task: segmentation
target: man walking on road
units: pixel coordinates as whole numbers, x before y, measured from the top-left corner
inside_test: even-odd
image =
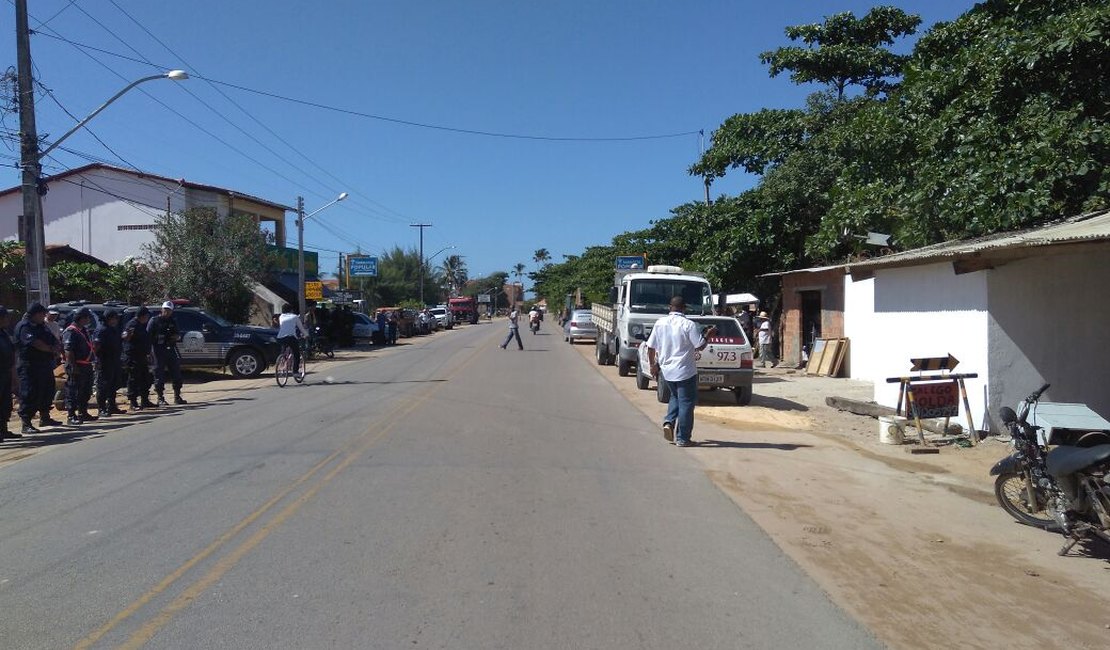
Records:
[[[777,360],[774,355],[773,351],[772,334],[770,319],[766,311],[761,311],[758,317],[760,321],[758,333],[759,353],[762,368],[767,368],[767,361],[771,361],[772,368],[777,367]]]
[[[696,352],[706,347],[707,343],[706,337],[711,337],[717,332],[715,327],[708,328],[703,337],[696,324],[685,316],[686,302],[680,295],[670,299],[670,314],[656,322],[646,343],[651,374],[657,381],[666,382],[670,396],[663,426],[664,438],[682,448],[694,445],[691,439],[697,390]]]
[[[499,347],[503,349],[507,349],[507,345],[515,338],[520,350],[524,349],[519,333],[519,313],[518,308],[514,306],[509,315],[509,333],[503,344]]]

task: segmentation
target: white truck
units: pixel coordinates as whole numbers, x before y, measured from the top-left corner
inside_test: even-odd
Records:
[[[655,321],[669,313],[669,303],[673,296],[683,296],[689,314],[707,315],[712,313],[712,292],[709,282],[703,275],[684,271],[681,267],[656,265],[643,270],[634,269],[616,271],[614,285],[610,290],[609,303],[594,303],[591,308],[593,320],[597,327],[596,358],[598,365],[617,365],[619,376],[628,376],[637,362],[637,349],[647,338]]]

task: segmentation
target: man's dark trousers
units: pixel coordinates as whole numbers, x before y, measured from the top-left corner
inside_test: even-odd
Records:
[[[167,371],[169,373],[174,393],[179,394],[182,387],[182,378],[180,364],[176,347],[154,347],[155,364],[154,373],[156,395],[163,396]]]
[[[55,381],[52,368],[45,366],[26,366],[18,368],[18,377],[20,384],[20,401],[19,414],[24,423],[29,423],[37,412],[43,420],[50,418],[49,417],[55,390]]]

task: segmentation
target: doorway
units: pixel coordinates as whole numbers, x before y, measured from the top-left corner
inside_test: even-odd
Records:
[[[821,316],[822,312],[821,303],[821,291],[817,290],[800,291],[801,310],[802,338],[803,349],[807,359],[815,341],[821,337]]]

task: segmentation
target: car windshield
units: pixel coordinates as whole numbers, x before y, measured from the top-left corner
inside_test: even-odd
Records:
[[[632,312],[664,314],[668,312],[671,298],[675,296],[682,296],[686,303],[686,313],[695,314],[705,314],[711,307],[711,300],[707,283],[702,282],[661,278],[659,279],[642,279],[632,280],[630,284],[630,308]]]
[[[717,336],[727,338],[745,338],[738,321],[732,318],[696,318],[695,321],[698,325],[700,330],[704,330],[711,325],[716,326],[717,330]]]
[[[430,310],[432,314],[442,315],[446,315],[446,310],[442,308],[433,308]]]

